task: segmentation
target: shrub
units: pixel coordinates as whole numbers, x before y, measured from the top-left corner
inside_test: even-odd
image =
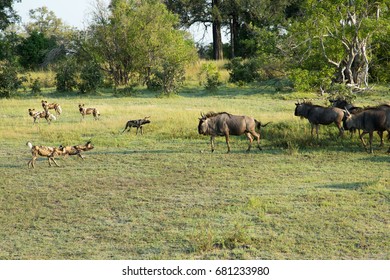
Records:
[[[200,84],[205,86],[206,91],[207,90],[214,91],[218,89],[218,87],[222,84],[220,80],[221,75],[220,74],[218,70],[216,65],[211,63],[206,63],[208,64],[203,64],[201,69],[199,75]]]
[[[162,66],[153,70],[149,80],[148,79],[147,85],[148,89],[155,90],[162,90],[164,95],[169,95],[173,93],[177,93],[178,90],[183,83],[184,82],[185,72],[183,65],[178,64],[174,63],[164,62]]]
[[[96,63],[91,63],[86,65],[81,69],[80,78],[80,82],[78,85],[78,89],[79,89],[81,93],[92,92],[96,92],[96,91],[100,85],[101,86],[103,82],[103,76],[102,72],[99,67]]]
[[[35,95],[36,94],[42,93],[41,92],[41,87],[42,85],[39,78],[38,78],[34,80],[31,86],[31,93]]]
[[[0,97],[3,98],[9,98],[13,96],[17,91],[17,90],[22,83],[20,79],[18,77],[17,68],[11,64],[10,63],[6,63],[4,64],[0,64]]]
[[[253,58],[245,60],[239,57],[238,57],[231,60],[226,66],[226,67],[230,73],[230,81],[234,83],[248,83],[253,82],[260,79],[259,71],[261,64],[259,59]]]
[[[72,59],[68,59],[59,64],[56,70],[56,85],[57,91],[72,91],[77,85],[77,66],[76,61]]]

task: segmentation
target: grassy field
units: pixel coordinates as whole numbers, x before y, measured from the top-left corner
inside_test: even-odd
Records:
[[[198,88],[186,88],[176,98],[155,98],[153,94],[136,93],[128,97],[116,97],[106,93],[96,97],[78,95],[63,96],[52,94],[30,98],[0,100],[0,259],[390,259],[390,157],[386,152],[389,142],[382,149],[376,136],[374,154],[367,154],[356,137],[336,138],[337,130],[334,126],[320,128],[320,141],[311,140],[309,123],[293,116],[297,94],[275,92],[271,87],[241,88],[227,87],[212,95]],[[254,148],[250,153],[246,153],[247,143],[245,137],[231,137],[232,152],[227,154],[223,137],[218,139],[215,153],[210,152],[209,138],[197,134],[198,116],[210,110],[250,115],[263,122],[274,121],[262,131],[263,152]],[[77,157],[57,158],[60,167],[49,167],[46,159],[38,159],[35,169],[27,169],[27,162],[32,156],[25,143],[56,146],[81,144],[92,139],[95,149],[86,153],[84,161]],[[27,113],[28,108],[40,109],[41,98],[62,104],[63,114],[49,126],[43,119],[38,126],[33,124]],[[127,120],[141,118],[151,116],[151,124],[144,126],[144,135],[135,135],[135,128],[129,133],[120,134]],[[373,95],[361,97],[355,102],[360,105],[377,104],[389,100],[387,91],[380,91]],[[98,108],[102,118],[95,122],[90,115],[83,122],[77,108],[79,103]],[[318,99],[315,104],[326,104],[326,99]]]

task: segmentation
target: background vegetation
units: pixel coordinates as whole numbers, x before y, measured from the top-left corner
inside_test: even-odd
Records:
[[[17,27],[17,16],[12,9],[12,1],[3,1],[0,6],[0,95],[0,146],[0,259],[389,259],[390,177],[388,147],[378,147],[379,139],[375,135],[374,154],[366,154],[357,136],[337,138],[337,129],[332,126],[321,126],[319,141],[311,139],[309,123],[293,116],[296,99],[309,98],[316,104],[329,106],[329,96],[340,96],[352,100],[358,107],[388,102],[388,1],[254,1],[250,0],[230,1],[134,1],[114,0],[109,7],[97,4],[91,25],[82,31],[66,26],[51,12],[43,7],[30,12],[31,22],[22,27]],[[253,116],[263,122],[273,122],[261,131],[263,151],[256,150],[246,153],[247,141],[244,137],[232,137],[232,152],[227,155],[224,140],[219,138],[214,154],[210,152],[209,138],[197,134],[198,116],[209,111],[222,111]],[[86,158],[58,158],[60,167],[49,168],[46,159],[39,158],[36,169],[27,169],[27,163],[31,158],[26,142],[52,146],[82,144],[91,139],[96,148],[85,154]],[[211,55],[218,61],[196,60],[195,45],[182,28],[202,20],[213,25],[214,43],[210,46],[198,46],[199,55]],[[43,120],[33,126],[28,108],[40,109],[42,99],[60,104],[64,112],[50,126]],[[152,122],[144,127],[144,135],[135,135],[135,130],[121,134],[127,120],[149,116]],[[88,117],[83,121],[78,111],[78,103],[98,108],[101,114],[99,122]],[[365,39],[367,53],[357,52],[352,60],[345,43]],[[219,41],[222,27],[230,29],[231,41],[223,49]],[[365,67],[367,60],[370,86],[366,84]],[[363,79],[352,81],[353,72]],[[163,33],[153,22],[165,27]]]

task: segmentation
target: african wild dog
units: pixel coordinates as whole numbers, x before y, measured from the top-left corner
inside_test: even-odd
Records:
[[[131,129],[131,127],[135,127],[137,128],[136,132],[136,136],[138,134],[138,130],[142,131],[141,132],[141,135],[143,135],[143,125],[151,122],[151,121],[147,119],[151,117],[150,116],[142,119],[134,120],[130,120],[127,122],[125,127],[122,133],[126,131],[128,129],[129,132]]]
[[[95,120],[97,120],[98,119],[100,115],[99,111],[95,108],[87,108],[83,107],[86,105],[82,104],[79,104],[79,111],[83,118],[84,120],[85,115],[87,115],[92,114]]]

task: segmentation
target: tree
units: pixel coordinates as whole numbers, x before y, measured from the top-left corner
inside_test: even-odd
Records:
[[[223,53],[222,36],[221,29],[223,25],[223,15],[221,12],[221,5],[223,4],[223,0],[164,0],[165,5],[167,6],[169,10],[179,15],[180,19],[181,26],[189,27],[196,23],[200,23],[204,25],[206,30],[211,25],[213,37],[213,59],[218,60],[223,59]]]
[[[54,12],[49,10],[44,6],[34,9],[30,10],[29,13],[30,20],[25,26],[27,33],[30,34],[35,31],[44,34],[49,37],[54,36],[59,37],[65,27],[65,26],[60,18],[57,18]]]
[[[324,61],[334,69],[334,73],[333,81],[339,83],[350,85],[352,87],[368,87],[369,71],[372,54],[372,38],[384,32],[388,32],[389,10],[390,1],[386,0],[379,1],[367,0],[338,0],[326,1],[306,0],[304,4],[304,15],[301,21],[295,24],[290,30],[291,34],[297,39],[295,47],[292,49],[298,50],[304,60],[320,55]]]
[[[48,38],[43,34],[45,33],[40,33],[36,31],[32,31],[29,37],[23,39],[21,43],[18,46],[18,53],[20,57],[20,63],[24,68],[31,69],[35,69],[40,67],[49,51],[57,47],[57,45],[54,37]]]
[[[186,37],[185,33],[175,28],[178,24],[178,18],[166,9],[166,7],[157,0],[112,0],[108,9],[98,2],[93,20],[82,48],[94,58],[112,78],[116,86],[123,85],[128,85],[132,77],[143,81],[147,83],[151,78],[153,71],[167,64],[174,64],[181,67],[190,61],[194,59],[196,53],[192,43]]]
[[[16,2],[21,2],[21,0],[4,0],[0,1],[0,31],[5,29],[11,24],[18,20],[19,18],[13,8],[13,3]]]

